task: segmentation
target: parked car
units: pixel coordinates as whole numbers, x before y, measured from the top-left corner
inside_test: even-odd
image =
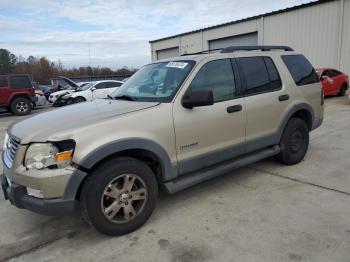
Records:
[[[71,212],[79,206],[84,217],[99,231],[109,235],[119,235],[131,232],[145,223],[155,207],[159,188],[172,193],[268,157],[274,156],[284,165],[293,165],[302,161],[309,147],[309,132],[322,125],[324,108],[322,89],[319,78],[310,62],[302,55],[288,47],[252,46],[246,47],[230,47],[223,49],[221,53],[189,55],[157,61],[142,67],[124,84],[106,99],[98,99],[89,103],[82,103],[40,114],[10,126],[4,142],[4,175],[0,176],[5,198],[10,200],[13,205],[47,215],[60,215]]]
[[[73,92],[79,88],[80,87],[75,87],[67,85],[68,86],[66,86],[61,90],[50,94],[48,101],[53,104],[54,104],[59,97]]]
[[[47,95],[49,95],[48,96],[47,100],[51,103],[55,103],[54,102],[58,96],[57,95],[53,96],[50,95],[56,92],[66,90],[73,87],[74,88],[78,88],[81,86],[72,80],[66,77],[61,76],[58,78],[60,78],[66,83],[65,85],[59,84],[57,86],[50,89]]]
[[[33,102],[35,102],[35,98],[34,89],[30,77],[27,75],[0,75],[0,107],[6,108],[10,112],[17,115],[26,115],[30,113],[32,109]]]
[[[60,106],[65,104],[62,104],[62,101],[56,101],[59,99],[63,96],[70,93],[81,90],[82,88],[83,87],[90,83],[91,82],[81,82],[77,83],[70,79],[65,77],[61,77],[68,83],[65,87],[60,88],[60,90],[55,92],[51,93],[48,100],[51,103],[55,106]]]
[[[84,86],[80,89],[75,90],[75,91],[63,96],[61,96],[60,101],[61,104],[65,104],[78,103],[87,101],[91,101],[95,99],[102,98],[107,98],[107,96],[114,92],[117,88],[121,86],[124,82],[115,80],[100,80],[102,81],[98,81],[92,82]]]
[[[344,96],[349,86],[349,78],[346,74],[339,71],[335,69],[329,68],[317,68],[316,71],[320,77],[324,92],[324,96],[335,95]]]

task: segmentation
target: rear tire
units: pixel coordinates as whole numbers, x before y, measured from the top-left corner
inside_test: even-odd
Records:
[[[347,89],[347,84],[345,83],[343,84],[342,85],[338,94],[338,96],[345,96]]]
[[[30,114],[30,113],[32,109],[32,103],[29,99],[21,97],[17,98],[16,98],[11,102],[10,109],[11,107],[11,112],[15,114],[16,115],[22,116],[25,115]]]
[[[158,186],[155,175],[148,165],[136,159],[127,157],[112,159],[104,163],[92,172],[83,185],[81,193],[81,208],[83,217],[100,232],[112,236],[127,234],[142,226],[148,219],[154,210],[158,193]]]
[[[291,118],[284,129],[280,143],[280,149],[281,149],[280,153],[276,156],[277,160],[286,165],[293,165],[298,163],[303,160],[307,152],[309,144],[309,129],[306,123],[303,119],[299,118]]]

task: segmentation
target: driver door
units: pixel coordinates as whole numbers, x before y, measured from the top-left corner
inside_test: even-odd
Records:
[[[92,95],[93,99],[105,98],[107,97],[106,90],[107,86],[107,82],[102,82],[100,83],[99,83],[94,86],[95,88],[95,90],[93,90]]]
[[[181,103],[181,95],[175,102],[173,108],[173,114],[175,129],[177,157],[178,161],[178,171],[180,175],[192,172],[235,157],[245,152],[245,142],[246,112],[245,99],[239,96],[239,84],[237,74],[237,70],[233,70],[233,65],[230,59],[221,59],[207,62],[199,70],[187,89],[196,90],[212,90],[214,97],[214,104],[209,106],[195,107],[191,109],[184,108]]]
[[[322,85],[324,88],[324,94],[325,96],[330,95],[334,93],[334,81],[330,78],[329,71],[330,70],[326,70],[322,73],[321,78]]]

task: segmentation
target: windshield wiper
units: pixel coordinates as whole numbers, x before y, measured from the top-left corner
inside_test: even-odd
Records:
[[[117,100],[124,100],[131,101],[135,101],[135,98],[132,97],[128,95],[120,95],[122,96],[117,96],[113,97],[109,96],[107,97],[110,98]]]

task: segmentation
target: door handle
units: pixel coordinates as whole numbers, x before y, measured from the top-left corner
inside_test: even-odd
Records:
[[[231,106],[227,107],[227,113],[231,113],[238,112],[242,110],[242,106],[240,105],[233,105],[235,106]]]
[[[279,101],[284,101],[289,100],[290,96],[287,94],[283,95],[282,95],[278,97]]]

